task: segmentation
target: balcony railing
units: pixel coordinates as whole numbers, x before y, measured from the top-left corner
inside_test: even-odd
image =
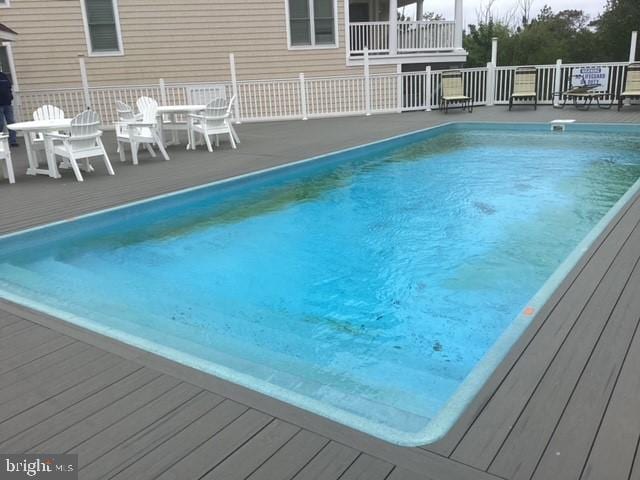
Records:
[[[399,21],[397,24],[397,46],[398,52],[430,51],[435,50],[445,50],[454,48],[454,41],[455,21]]]
[[[389,32],[390,22],[356,22],[350,24],[350,54],[363,54],[366,46],[371,54],[389,54]]]
[[[350,42],[349,40],[350,55],[358,56],[363,54],[366,46],[370,55],[387,54],[398,54],[429,52],[454,49],[455,21],[399,21],[393,25],[389,22],[353,22],[349,24]],[[396,41],[390,41],[395,37]]]

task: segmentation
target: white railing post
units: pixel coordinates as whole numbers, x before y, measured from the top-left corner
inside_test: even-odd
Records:
[[[369,60],[368,47],[364,47],[364,78],[365,110],[367,116],[371,115],[371,100],[370,83]]]
[[[159,81],[160,92],[161,98],[161,103],[163,106],[167,105],[167,96],[165,80],[162,78],[160,78]]]
[[[637,36],[638,32],[636,31],[632,31],[629,55],[629,63],[631,63],[635,62],[636,52],[637,40]]]
[[[24,121],[25,117],[22,110],[22,98],[20,88],[13,88],[13,97],[14,115],[17,123],[18,122]]]
[[[308,119],[307,105],[306,90],[304,73],[300,73],[299,76],[300,98],[300,105],[302,117],[303,121]]]
[[[396,64],[396,71],[397,93],[396,91],[397,99],[397,112],[400,113],[402,112],[403,102],[403,86],[402,81],[403,83],[402,72],[402,67],[400,64]]]
[[[241,124],[240,113],[240,100],[238,90],[236,69],[235,58],[234,52],[229,54],[230,69],[232,85],[232,93],[235,98],[234,107],[234,115],[236,124]]]
[[[490,61],[486,65],[487,70],[486,83],[486,106],[494,106],[496,76],[495,73],[495,67]]]
[[[86,109],[91,109],[91,99],[90,95],[88,78],[87,73],[84,55],[79,55],[78,57],[80,69],[81,78]]]
[[[398,32],[397,9],[397,0],[389,0],[389,55],[397,55]]]
[[[425,71],[425,80],[426,84],[425,88],[426,104],[426,111],[429,112],[431,111],[431,100],[432,96],[431,87],[431,66],[427,64]]]
[[[492,41],[491,62],[495,68],[497,66],[497,62],[498,42],[498,38],[493,36]]]
[[[463,0],[455,0],[454,13],[455,11],[454,43],[454,49],[463,49]]]
[[[554,73],[553,92],[552,91],[553,99],[553,107],[559,107],[560,101],[560,91],[562,87],[561,85],[562,59],[557,59]]]

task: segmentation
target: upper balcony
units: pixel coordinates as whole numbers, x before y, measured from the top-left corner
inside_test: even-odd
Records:
[[[367,48],[371,63],[401,63],[405,61],[445,62],[466,60],[466,53],[462,47],[462,0],[455,0],[455,20],[423,20],[423,0],[379,0],[375,2],[368,2],[361,0],[349,0],[348,17],[348,59],[352,64],[361,61]],[[406,7],[417,20],[406,19]]]

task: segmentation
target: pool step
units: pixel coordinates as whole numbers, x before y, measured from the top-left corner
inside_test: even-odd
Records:
[[[213,300],[211,296],[214,292],[206,290],[195,295],[190,291],[186,281],[175,281],[171,278],[144,278],[139,275],[122,275],[114,271],[114,265],[97,257],[81,258],[82,265],[52,259],[44,260],[34,267],[41,271],[54,272],[63,271],[65,277],[87,277],[87,284],[93,280],[108,289],[112,283],[118,286],[118,301],[128,305],[138,303],[148,287],[167,290],[167,295],[148,308],[161,316],[166,315],[181,323],[196,323],[201,320],[192,318],[191,311],[211,311],[214,304],[217,312],[234,312],[233,316],[222,318],[220,314],[205,321],[213,321],[229,335],[244,338],[247,331],[255,332],[254,342],[269,349],[274,342],[281,346],[280,351],[292,350],[288,345],[295,345],[294,351],[323,357],[335,350],[336,343],[342,343],[347,351],[358,349],[367,350],[376,345],[376,329],[330,318],[309,315],[308,313],[280,312],[264,307],[251,306],[228,298],[217,298]],[[467,368],[456,362],[457,356],[443,341],[425,345],[424,350],[413,347],[411,352],[406,350],[407,345],[400,340],[398,344],[377,345],[377,355],[401,365],[420,365],[420,371],[428,369],[432,374],[459,381],[466,375]],[[182,305],[176,298],[186,298],[189,305]],[[138,272],[138,267],[130,270]],[[305,348],[298,348],[301,343]]]
[[[423,414],[426,405],[440,404],[443,390],[453,392],[457,386],[457,381],[423,370],[414,368],[410,360],[384,361],[379,355],[374,365],[363,366],[360,357],[342,352],[332,361],[341,365],[326,364],[319,368],[314,361],[330,359],[331,351],[318,351],[318,342],[312,338],[287,330],[278,330],[249,322],[240,321],[243,325],[234,325],[238,331],[260,328],[260,336],[268,340],[260,346],[224,331],[206,332],[210,344],[218,346],[218,351],[200,347],[185,339],[185,327],[155,316],[145,315],[147,330],[141,331],[138,325],[129,324],[143,336],[155,336],[155,342],[165,343],[169,340],[176,348],[191,352],[216,363],[234,365],[240,371],[248,371],[262,379],[296,391],[306,391],[309,396],[322,396],[333,403],[340,402],[345,409],[358,397],[358,405],[367,402],[386,404],[413,414]],[[20,279],[19,283],[36,286],[35,291],[54,291],[53,296],[65,300],[69,291],[92,293],[97,281],[104,282],[105,278],[63,262],[49,261],[37,266],[47,273],[45,277],[31,270],[20,267],[3,265],[0,273]],[[296,375],[300,371],[312,372],[316,382],[311,382]],[[410,381],[411,389],[421,392],[408,398],[406,381]],[[121,320],[110,317],[110,324],[122,324],[123,328],[128,328]],[[360,392],[360,396],[345,396],[344,391]],[[96,305],[104,318],[107,309]],[[277,340],[277,344],[269,344],[269,340]],[[197,339],[200,332],[192,330]],[[300,354],[312,354],[312,359]],[[247,360],[247,352],[251,352],[251,356]],[[343,397],[351,400],[340,401]]]

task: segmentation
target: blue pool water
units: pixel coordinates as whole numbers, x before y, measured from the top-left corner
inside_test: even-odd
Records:
[[[531,317],[521,313],[529,306],[535,311],[547,293],[535,295],[566,258],[640,177],[640,135],[627,129],[576,127],[563,134],[547,132],[547,126],[451,125],[338,154],[296,166],[167,197],[0,239],[0,294],[96,330],[277,397],[391,441],[412,446],[434,440],[445,432]]]

